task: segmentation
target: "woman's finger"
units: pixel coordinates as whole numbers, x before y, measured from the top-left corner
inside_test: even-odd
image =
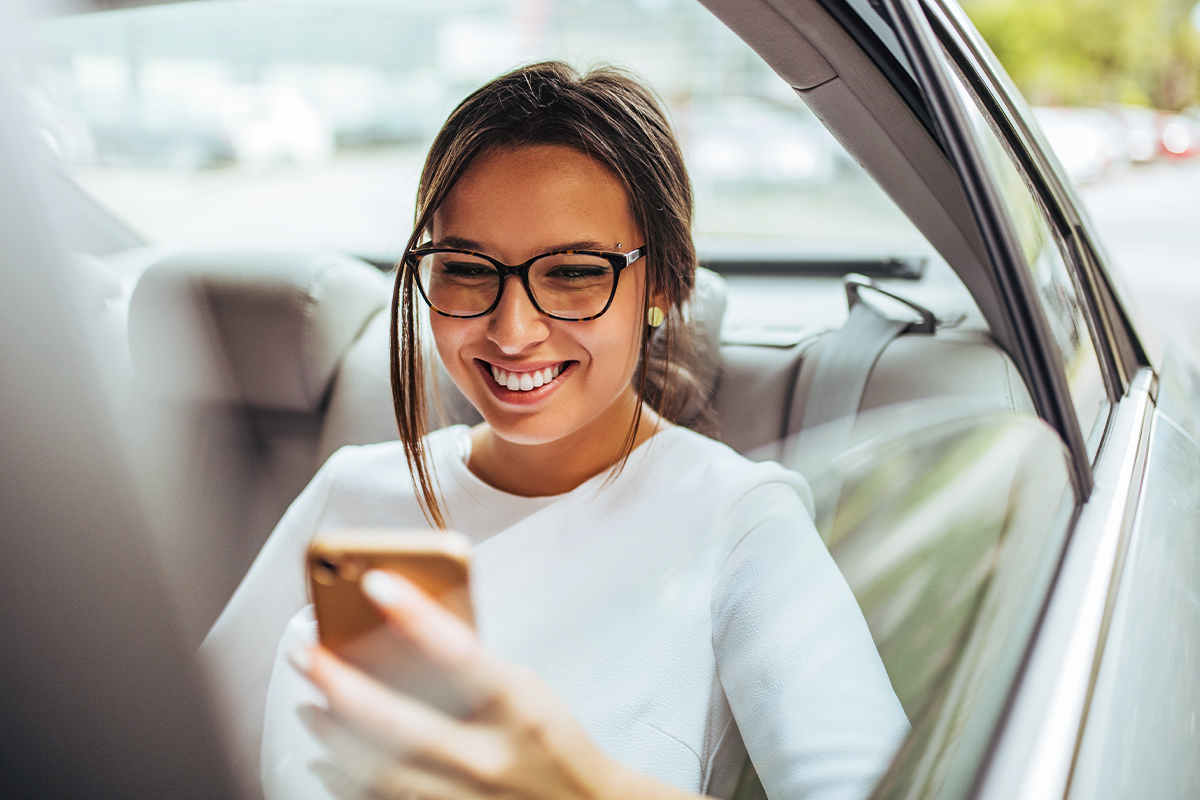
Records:
[[[347,800],[375,800],[379,798],[396,798],[419,797],[425,800],[468,800],[478,795],[461,772],[445,773],[430,763],[409,761],[391,756],[360,736],[331,713],[313,705],[300,709],[305,724],[329,751],[330,763],[317,762],[309,766],[337,797]]]
[[[414,645],[433,664],[473,707],[486,703],[506,686],[504,665],[489,657],[472,628],[402,575],[385,570],[369,570],[362,580],[363,591],[377,606],[393,631]]]
[[[317,647],[309,651],[307,670],[302,662],[298,667],[327,697],[330,711],[338,720],[349,724],[394,757],[426,759],[443,763],[453,760],[456,744],[465,734],[464,726],[445,714],[409,696],[393,690],[354,667],[343,662],[324,648]]]

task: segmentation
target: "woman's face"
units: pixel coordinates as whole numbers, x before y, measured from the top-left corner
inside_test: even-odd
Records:
[[[514,444],[542,444],[563,440],[626,435],[636,399],[630,383],[638,359],[643,320],[645,258],[620,273],[615,297],[603,316],[590,321],[560,321],[544,316],[534,307],[519,278],[507,277],[498,307],[484,318],[458,319],[431,314],[432,330],[440,356],[454,382],[484,417],[493,433]],[[471,164],[432,219],[433,244],[482,252],[508,264],[520,264],[540,254],[567,248],[625,252],[644,245],[643,233],[633,219],[623,185],[606,168],[585,154],[565,146],[542,145],[492,151]],[[550,370],[553,380],[529,391],[509,390],[510,380],[496,370],[519,375]]]

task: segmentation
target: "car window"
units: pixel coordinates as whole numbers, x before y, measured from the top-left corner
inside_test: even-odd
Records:
[[[859,416],[864,444],[825,461],[823,468],[809,473],[816,498],[831,488],[842,497],[827,544],[858,600],[891,680],[913,729],[872,798],[965,797],[997,724],[1054,571],[1075,503],[1063,449],[1056,433],[1040,420],[1001,413],[925,423],[898,435],[898,417],[913,410],[885,409]],[[918,419],[935,420],[932,406]]]
[[[640,73],[663,98],[678,132],[696,192],[695,235],[702,261],[727,275],[734,286],[727,315],[729,336],[746,341],[795,342],[802,335],[843,323],[847,310],[837,277],[852,270],[899,282],[898,290],[948,316],[977,313],[967,291],[919,231],[763,60],[699,4],[619,0],[503,4],[453,0],[433,6],[405,0],[346,3],[320,0],[222,2],[215,0],[46,20],[36,29],[26,76],[45,140],[80,184],[151,241],[183,246],[329,246],[385,264],[395,263],[408,236],[419,169],[433,136],[452,108],[473,89],[507,69],[538,59],[563,58],[579,67],[612,62]],[[789,276],[814,275],[800,299]]]
[[[959,90],[1010,220],[1013,225],[1061,360],[1081,432],[1087,441],[1096,425],[1102,423],[1101,412],[1108,402],[1100,364],[1080,290],[1074,278],[1065,240],[1017,157],[1002,134],[997,130],[975,93],[968,88],[957,71],[953,71],[954,86]]]
[[[921,237],[783,82],[743,43],[699,4],[607,0],[558,4],[501,4],[454,0],[433,7],[407,0],[343,4],[326,0],[223,2],[217,0],[49,20],[38,28],[29,77],[46,136],[84,185],[155,240],[246,240],[333,245],[352,251],[393,255],[411,218],[418,171],[429,143],[451,109],[472,90],[501,72],[532,60],[561,57],[578,66],[607,62],[630,67],[648,80],[671,109],[697,190],[697,237],[722,242],[760,236],[822,252],[855,241],[860,249],[920,246]]]

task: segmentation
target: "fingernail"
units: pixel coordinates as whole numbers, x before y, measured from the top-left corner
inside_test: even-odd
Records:
[[[312,663],[312,658],[310,650],[307,646],[297,645],[289,649],[287,653],[287,658],[292,667],[302,674],[307,675],[311,671]]]
[[[374,569],[367,572],[364,576],[361,583],[364,593],[378,604],[385,606],[392,606],[400,604],[412,597],[413,590],[408,584],[397,579],[384,571]]]

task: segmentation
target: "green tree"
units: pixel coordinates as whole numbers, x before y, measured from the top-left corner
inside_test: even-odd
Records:
[[[964,9],[1019,87],[1035,104],[1090,104],[1110,102],[1138,104],[1176,110],[1200,100],[1200,37],[1188,19],[1196,0],[963,0]]]

